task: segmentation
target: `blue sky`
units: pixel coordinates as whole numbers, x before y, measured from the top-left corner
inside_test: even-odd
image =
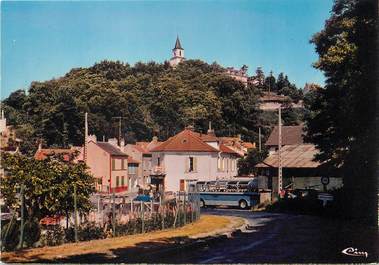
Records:
[[[245,64],[249,66],[249,73],[253,74],[257,66],[261,66],[266,73],[272,70],[275,76],[280,72],[285,72],[291,80],[301,87],[307,82],[323,83],[324,78],[322,73],[312,68],[311,64],[318,58],[309,40],[314,33],[321,30],[332,6],[332,0],[247,0],[207,1],[191,0],[193,1],[141,1],[91,2],[87,1],[45,2],[1,2],[1,98],[7,97],[13,90],[29,88],[31,81],[42,81],[62,76],[73,67],[87,67],[104,59],[118,60],[132,64],[138,61],[146,62],[151,60],[162,62],[171,57],[171,51],[178,33],[187,58],[200,59],[210,63],[215,61],[222,65],[239,67]]]

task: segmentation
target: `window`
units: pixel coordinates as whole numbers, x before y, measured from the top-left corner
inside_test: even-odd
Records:
[[[138,165],[136,164],[129,164],[128,167],[128,174],[136,174],[137,172]]]
[[[189,172],[193,172],[194,170],[194,159],[195,158],[191,157],[189,159]]]
[[[121,186],[124,187],[125,185],[125,177],[123,176],[121,176]]]
[[[112,170],[120,170],[124,169],[124,164],[123,159],[117,158],[113,158],[112,161]]]
[[[185,160],[185,172],[196,172],[197,170],[197,161],[196,157],[189,157],[189,158]]]
[[[222,168],[221,163],[221,159],[222,158],[218,157],[217,162],[217,167],[218,171],[221,171],[221,166]]]
[[[160,157],[158,157],[157,160],[157,165],[160,166]]]
[[[119,184],[119,182],[120,180],[118,175],[116,178],[116,187],[119,187],[120,182]]]

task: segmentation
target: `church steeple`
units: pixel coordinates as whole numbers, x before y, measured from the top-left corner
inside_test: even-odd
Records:
[[[175,45],[174,50],[177,49],[179,49],[184,50],[181,45],[179,37],[177,36],[176,42]]]
[[[170,60],[170,64],[173,68],[174,67],[178,64],[184,60],[185,60],[184,55],[184,50],[181,45],[180,40],[178,35],[175,44],[175,45],[172,51],[173,51],[173,56]]]

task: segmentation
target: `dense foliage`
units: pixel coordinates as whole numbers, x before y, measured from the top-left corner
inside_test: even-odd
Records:
[[[6,114],[10,123],[18,126],[18,136],[28,140],[22,147],[27,150],[41,137],[48,146],[56,145],[60,146],[79,145],[83,143],[84,112],[88,112],[90,132],[101,138],[104,134],[106,138],[117,136],[117,123],[113,116],[124,116],[122,133],[129,141],[150,139],[155,132],[163,139],[173,135],[188,125],[193,124],[197,130],[206,130],[209,120],[217,130],[219,134],[224,135],[241,133],[250,139],[255,135],[250,134],[258,125],[259,111],[257,107],[258,93],[256,89],[244,87],[241,83],[225,75],[221,67],[216,64],[210,65],[198,60],[187,60],[174,69],[167,64],[149,63],[138,63],[133,66],[118,62],[104,61],[88,68],[73,69],[63,77],[44,82],[32,82],[27,95],[22,91],[13,92],[4,102]]]
[[[73,188],[75,184],[77,188],[77,203],[78,211],[83,212],[89,212],[91,205],[89,199],[90,194],[94,191],[94,178],[86,172],[86,166],[81,163],[75,163],[63,162],[58,158],[50,157],[42,161],[16,154],[15,155],[4,153],[2,157],[2,164],[5,174],[1,176],[1,186],[2,196],[6,206],[13,210],[19,210],[21,205],[20,193],[22,184],[24,187],[24,202],[26,219],[32,221],[35,219],[39,220],[46,216],[57,214],[66,214],[73,211],[74,204],[73,201]]]
[[[90,132],[97,135],[100,140],[103,136],[110,138],[118,135],[117,121],[114,117],[124,117],[122,124],[122,135],[130,142],[137,140],[149,140],[155,133],[162,139],[166,139],[178,132],[188,125],[194,125],[196,130],[206,131],[209,120],[220,136],[241,134],[247,140],[253,141],[257,139],[257,127],[272,127],[271,121],[262,120],[262,113],[258,108],[258,100],[261,92],[268,89],[262,81],[262,86],[248,87],[226,75],[223,68],[215,63],[210,65],[199,60],[187,60],[173,69],[166,63],[161,64],[153,62],[145,63],[137,63],[133,66],[121,62],[103,61],[91,67],[73,69],[63,77],[43,82],[32,82],[27,94],[21,90],[16,91],[3,101],[9,124],[16,125],[18,138],[24,139],[20,150],[25,153],[34,154],[39,139],[43,139],[47,146],[56,146],[81,145],[84,140],[84,113],[88,111]],[[289,90],[290,97],[299,92],[289,80],[281,73],[275,87],[281,91]],[[259,73],[263,81],[263,73],[261,69]],[[282,76],[284,81],[280,81]]]
[[[316,47],[316,51],[319,55],[319,60],[315,63],[315,67],[323,71],[326,77],[325,89],[314,90],[306,101],[308,111],[307,122],[308,140],[316,144],[321,152],[317,158],[321,161],[327,162],[333,167],[341,169],[340,173],[344,178],[345,189],[350,191],[351,196],[347,202],[347,208],[350,215],[370,219],[373,223],[377,222],[376,218],[377,210],[376,177],[375,173],[376,135],[375,125],[376,121],[376,75],[373,71],[376,67],[376,38],[377,34],[376,7],[376,1],[336,0],[330,18],[326,21],[324,29],[313,36],[312,42]]]
[[[257,169],[255,167],[258,163],[262,162],[268,155],[268,151],[266,149],[262,149],[260,152],[258,149],[250,149],[246,157],[242,158],[238,161],[238,174],[241,175],[246,175],[255,174],[257,173]]]

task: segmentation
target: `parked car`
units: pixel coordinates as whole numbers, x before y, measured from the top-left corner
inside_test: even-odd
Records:
[[[138,201],[147,202],[151,202],[153,199],[148,195],[140,194],[142,195],[139,195],[132,200],[134,201]]]

